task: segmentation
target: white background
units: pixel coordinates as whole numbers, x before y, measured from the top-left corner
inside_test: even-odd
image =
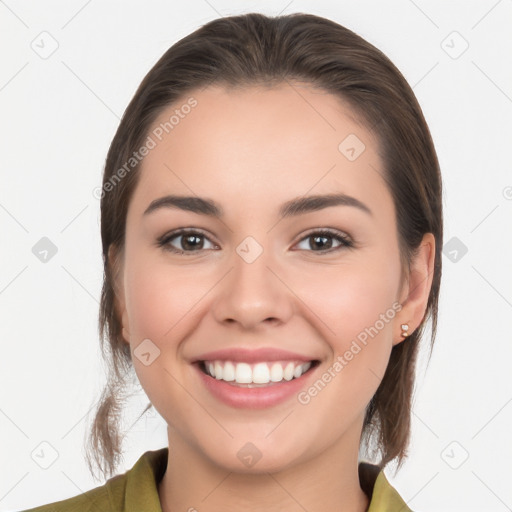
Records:
[[[0,1],[1,64],[0,69],[1,140],[0,236],[1,388],[0,409],[0,511],[13,511],[67,498],[101,484],[89,475],[83,456],[83,442],[90,416],[104,380],[96,325],[102,275],[98,201],[92,191],[100,185],[105,156],[121,116],[141,79],[169,46],[201,25],[219,16],[254,11],[270,14],[308,12],[330,18],[355,31],[385,52],[405,75],[417,95],[431,129],[441,163],[444,186],[445,243],[455,236],[469,251],[454,262],[444,255],[439,332],[432,358],[427,368],[425,353],[420,360],[409,461],[396,476],[389,467],[387,476],[414,511],[512,511],[510,478],[512,399],[511,366],[512,272],[512,30],[512,0],[449,1],[254,1],[192,0],[188,2],[74,0],[66,2]],[[144,451],[168,446],[164,423],[160,416],[148,415],[130,429],[121,473],[130,468]],[[49,237],[59,251],[44,264],[31,251],[42,237]],[[48,442],[59,456],[48,469],[42,469],[30,455],[36,449],[50,455],[50,450]],[[127,429],[147,402],[138,394],[127,414]],[[46,51],[58,43],[56,52],[44,59],[35,50]]]

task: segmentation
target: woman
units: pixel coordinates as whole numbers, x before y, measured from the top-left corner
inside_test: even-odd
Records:
[[[172,46],[145,77],[125,113],[108,153],[101,196],[101,227],[105,272],[99,321],[105,353],[110,362],[109,381],[100,402],[91,435],[92,454],[104,475],[114,475],[121,448],[117,424],[121,394],[133,368],[151,402],[168,424],[169,448],[144,453],[130,471],[83,495],[32,510],[196,510],[200,511],[259,510],[388,511],[411,510],[386,479],[382,469],[391,461],[404,462],[409,435],[415,357],[427,320],[431,319],[434,341],[441,271],[442,201],[439,166],[430,134],[414,94],[398,70],[380,51],[347,29],[327,19],[301,14],[270,18],[257,13],[214,20]]]

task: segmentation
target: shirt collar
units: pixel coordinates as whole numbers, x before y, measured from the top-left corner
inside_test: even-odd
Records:
[[[115,477],[108,482],[109,494],[113,509],[125,512],[139,512],[143,510],[147,512],[162,512],[158,492],[158,484],[163,477],[167,466],[168,456],[168,447],[157,450],[145,452],[125,475]],[[370,504],[367,512],[412,512],[397,492],[390,484],[383,472],[378,466],[365,462],[360,462],[358,468],[361,487],[370,500]],[[120,485],[124,476],[124,492],[120,492]]]

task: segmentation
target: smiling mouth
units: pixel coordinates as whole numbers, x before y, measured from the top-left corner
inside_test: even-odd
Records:
[[[198,361],[198,366],[203,373],[214,379],[223,381],[234,386],[251,388],[266,387],[284,383],[297,379],[309,372],[319,364],[319,360],[314,360],[306,362],[302,361],[280,361],[262,362],[251,364],[244,362],[239,362],[219,360],[213,360],[211,361]]]

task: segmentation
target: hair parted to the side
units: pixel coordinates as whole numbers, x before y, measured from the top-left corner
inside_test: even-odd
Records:
[[[431,320],[431,348],[435,339],[441,271],[441,251],[443,239],[442,188],[439,165],[429,130],[413,91],[399,71],[383,53],[355,33],[330,20],[308,14],[295,14],[273,17],[251,13],[213,20],[176,43],[165,53],[144,78],[127,108],[112,142],[107,156],[103,180],[104,187],[146,139],[152,124],[163,109],[201,88],[214,84],[239,87],[299,82],[311,84],[346,101],[367,127],[375,133],[384,167],[384,175],[395,205],[401,260],[405,272],[425,233],[433,233],[436,242],[434,275],[425,315],[421,324],[407,339],[393,347],[387,369],[380,385],[367,408],[361,442],[377,448],[378,463],[382,468],[393,459],[402,464],[409,440],[411,409],[417,349],[427,321]],[[108,368],[107,383],[99,401],[88,439],[86,452],[90,471],[94,475],[92,459],[105,478],[114,475],[123,450],[118,424],[127,387],[134,375],[129,346],[123,341],[120,319],[115,308],[114,274],[116,265],[109,265],[109,251],[111,247],[123,252],[127,211],[138,177],[138,164],[101,197],[101,230],[104,270],[99,319],[101,349]]]

